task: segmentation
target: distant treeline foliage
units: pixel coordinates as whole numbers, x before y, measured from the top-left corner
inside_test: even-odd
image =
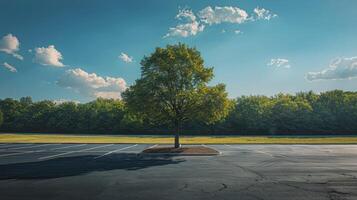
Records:
[[[243,96],[233,100],[234,105],[229,114],[225,119],[213,124],[208,125],[201,122],[190,121],[183,125],[183,131],[195,133],[205,133],[209,132],[238,134],[252,132],[258,130],[262,133],[268,134],[277,131],[306,131],[306,133],[316,131],[336,131],[336,133],[347,131],[357,131],[357,92],[348,92],[337,90],[317,94],[312,92],[297,93],[296,95],[280,94],[271,97],[263,96]],[[136,116],[128,112],[124,102],[120,100],[106,99],[100,99],[87,103],[79,103],[71,102],[57,103],[47,100],[35,102],[29,97],[24,97],[19,100],[15,100],[10,98],[0,100],[0,131],[5,132],[43,132],[66,133],[87,133],[110,134],[151,133],[158,133],[166,131],[172,128],[161,124],[160,126],[147,122],[139,116]]]

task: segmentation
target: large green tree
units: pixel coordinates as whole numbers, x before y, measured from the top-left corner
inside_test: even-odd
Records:
[[[230,106],[230,102],[225,91],[225,85],[221,84],[214,86],[208,86],[207,84],[213,77],[213,68],[208,68],[204,66],[204,62],[199,52],[195,48],[191,48],[184,44],[178,44],[176,45],[169,45],[164,48],[156,48],[155,52],[141,61],[141,78],[137,80],[132,86],[123,93],[124,100],[127,104],[128,108],[144,118],[156,123],[165,123],[169,124],[175,128],[175,148],[180,147],[179,138],[180,128],[185,121],[190,120],[202,121],[209,124],[218,121],[228,114]]]

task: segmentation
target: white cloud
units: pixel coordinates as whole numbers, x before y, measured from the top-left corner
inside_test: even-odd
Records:
[[[132,63],[133,61],[133,57],[132,57],[127,54],[122,52],[119,56],[120,59],[126,63]]]
[[[269,63],[266,65],[278,68],[290,68],[291,66],[289,62],[289,60],[281,58],[277,58],[275,59],[271,59]]]
[[[121,99],[121,93],[116,92],[112,92],[108,91],[104,92],[105,91],[101,92],[100,91],[95,93],[94,94],[96,98],[114,99]]]
[[[176,25],[178,26],[169,28],[169,32],[163,38],[177,36],[184,37],[193,36],[200,32],[204,31],[205,26],[197,21],[195,15],[192,11],[187,9],[183,9],[182,11],[181,9],[175,18],[186,22]]]
[[[9,64],[6,62],[4,62],[3,65],[5,68],[11,72],[15,73],[16,71],[17,73],[17,69],[13,66]]]
[[[5,36],[0,40],[0,51],[1,51],[14,56],[14,57],[18,59],[23,60],[23,57],[20,55],[16,53],[19,49],[20,43],[16,36],[11,35],[13,34],[9,34]]]
[[[20,60],[23,60],[23,56],[20,55],[16,53],[11,54],[16,58]]]
[[[72,102],[76,104],[79,104],[80,102],[81,101],[73,100],[63,99],[59,99],[57,100],[52,100],[53,103],[57,105],[59,105],[65,103]]]
[[[243,32],[239,30],[234,30],[234,33],[237,34],[242,34]]]
[[[256,7],[254,10],[255,15],[255,19],[259,20],[261,19],[265,20],[269,20],[273,18],[277,17],[277,15],[273,13],[269,10],[262,8]]]
[[[186,9],[181,9],[180,11],[179,9],[179,13],[176,15],[176,19],[187,19],[191,21],[196,21],[196,17],[194,13],[193,14],[192,10]]]
[[[65,75],[60,78],[57,83],[59,86],[72,89],[81,94],[89,97],[96,98],[100,97],[105,98],[121,99],[121,93],[126,90],[127,86],[125,80],[122,78],[106,77],[101,77],[94,73],[89,73],[79,68],[75,69],[71,69],[66,71]]]
[[[182,24],[177,25],[176,27],[170,28],[169,29],[169,33],[168,33],[163,37],[178,36],[185,37],[197,35],[196,34],[203,31],[204,29],[204,25],[200,25],[197,21],[194,21],[194,22]]]
[[[233,23],[237,23],[240,24],[248,20],[248,15],[246,11],[240,8],[236,7],[227,6],[223,7],[219,7],[217,6],[213,8],[209,6],[199,11],[198,15],[202,22],[206,23],[210,25],[215,24],[219,24],[223,22]]]
[[[327,68],[319,72],[308,72],[306,76],[306,79],[310,81],[319,80],[339,80],[357,78],[357,57],[352,57],[350,58],[338,58],[333,60]]]
[[[176,16],[176,20],[177,19],[184,22],[178,24],[177,26],[169,28],[168,33],[163,38],[175,36],[184,37],[194,36],[203,31],[207,25],[213,25],[217,24],[226,23],[241,24],[247,22],[252,22],[259,19],[269,20],[278,16],[267,9],[256,7],[251,15],[256,15],[249,17],[249,14],[245,10],[238,7],[228,6],[221,7],[217,6],[214,7],[208,6],[203,9],[199,11],[195,14],[192,10],[186,9],[179,10],[179,12]],[[224,33],[225,29],[221,32]]]
[[[61,53],[56,49],[54,45],[50,45],[46,48],[47,47],[43,47],[35,48],[35,61],[40,64],[46,66],[63,67],[65,66],[61,61],[63,58]]]

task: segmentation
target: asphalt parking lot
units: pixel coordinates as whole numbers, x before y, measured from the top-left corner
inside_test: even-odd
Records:
[[[99,199],[103,200],[112,199],[219,199],[261,200],[312,199],[342,200],[357,199],[357,145],[207,145],[221,152],[220,156],[144,156],[139,154],[143,149],[153,146],[153,144],[25,144],[0,144],[0,199],[4,200],[75,199]]]

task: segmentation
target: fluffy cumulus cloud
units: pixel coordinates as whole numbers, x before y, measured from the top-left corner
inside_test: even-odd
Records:
[[[248,20],[248,13],[244,10],[240,8],[236,7],[227,6],[223,7],[219,7],[217,6],[213,8],[209,6],[199,11],[198,15],[203,23],[206,23],[210,25],[215,24],[219,24],[225,22],[232,23],[236,23],[240,24]]]
[[[58,105],[71,102],[76,103],[74,104],[78,104],[81,102],[79,101],[73,100],[63,99],[60,99],[56,100],[52,100],[52,102],[56,104],[57,105]]]
[[[190,10],[186,9],[181,9],[175,18],[179,20],[183,23],[178,24],[176,27],[173,27],[169,28],[169,32],[163,37],[168,37],[177,36],[184,37],[193,36],[200,32],[204,31],[205,26],[197,21],[196,18],[195,14]]]
[[[35,62],[36,62],[42,65],[47,66],[59,67],[63,67],[65,66],[61,61],[63,58],[61,53],[56,49],[54,45],[50,45],[47,47],[43,47],[35,48]]]
[[[175,36],[179,36],[184,37],[193,36],[200,32],[202,32],[204,29],[204,25],[200,25],[197,21],[194,21],[190,23],[180,24],[175,27],[173,27],[169,29],[169,33],[166,34],[165,37]]]
[[[14,56],[14,57],[18,59],[23,60],[23,57],[20,55],[16,53],[19,49],[20,43],[16,36],[11,35],[13,34],[9,34],[5,36],[0,40],[0,51],[1,51]]]
[[[181,9],[180,11],[179,9],[179,13],[176,15],[176,19],[187,19],[191,21],[196,21],[196,17],[194,13],[193,14],[192,10],[186,9]]]
[[[94,73],[89,73],[79,68],[74,69],[70,69],[66,71],[66,73],[56,82],[59,86],[72,89],[84,96],[95,98],[101,97],[102,98],[106,98],[121,99],[121,93],[127,88],[125,80],[122,78],[106,77],[102,77]]]
[[[238,30],[234,30],[234,33],[237,34],[242,34],[243,32],[237,29]]]
[[[307,73],[306,78],[306,79],[310,81],[319,80],[339,80],[357,78],[357,57],[353,57],[349,58],[338,58],[332,61],[329,66],[325,69],[321,71],[317,72],[311,72]]]
[[[192,10],[186,9],[179,10],[179,13],[176,15],[176,19],[180,20],[181,24],[180,22],[176,27],[170,27],[168,33],[163,37],[170,37],[175,36],[184,37],[195,36],[200,32],[204,31],[205,27],[217,24],[226,23],[241,24],[247,22],[251,22],[260,19],[269,20],[278,16],[267,9],[257,7],[253,11],[252,15],[255,15],[250,17],[247,11],[238,7],[228,6],[222,6],[224,7],[216,6],[214,7],[208,6],[203,9],[199,11],[195,14]],[[226,32],[224,30],[222,33]]]
[[[269,20],[278,16],[271,11],[263,8],[256,7],[254,10],[255,17],[254,18],[254,19],[259,20]]]
[[[266,65],[271,66],[277,68],[290,68],[291,66],[289,62],[289,60],[281,58],[274,58],[272,59],[271,59],[269,63]]]
[[[133,57],[132,57],[127,54],[122,52],[119,56],[120,59],[126,63],[132,63],[133,61]]]
[[[16,71],[17,73],[17,69],[13,66],[5,62],[4,64],[3,62],[3,67],[4,67],[11,72],[15,73]]]

